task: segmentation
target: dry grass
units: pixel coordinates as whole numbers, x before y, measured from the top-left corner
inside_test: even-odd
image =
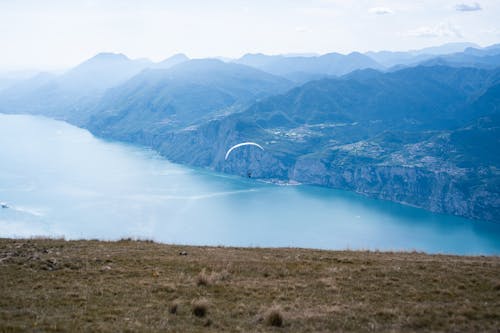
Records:
[[[282,327],[283,325],[283,321],[284,321],[281,308],[277,306],[273,306],[273,307],[269,309],[266,313],[264,317],[264,322],[269,326]]]
[[[418,253],[394,253],[308,250],[170,246],[144,241],[124,240],[116,242],[50,240],[44,239],[18,240],[0,239],[0,332],[35,331],[91,331],[244,332],[407,331],[441,331],[497,332],[500,325],[500,258],[429,255]],[[203,316],[194,315],[201,304]],[[185,250],[189,255],[178,255]]]
[[[209,274],[207,273],[206,268],[203,268],[196,278],[196,285],[199,286],[208,286],[223,281],[227,281],[229,278],[230,273],[229,273],[226,268],[219,272],[213,271]]]
[[[201,298],[199,299],[193,300],[191,304],[192,306],[192,313],[197,317],[205,317],[208,311],[209,303],[205,298]]]
[[[176,314],[178,310],[179,304],[180,303],[176,300],[175,300],[171,302],[169,306],[168,310],[170,314]]]

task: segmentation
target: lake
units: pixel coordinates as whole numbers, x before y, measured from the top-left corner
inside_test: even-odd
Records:
[[[279,186],[256,181],[173,164],[149,149],[98,139],[87,131],[59,121],[33,116],[0,114],[0,201],[9,207],[0,209],[0,237],[29,237],[38,236],[114,240],[126,237],[152,239],[159,242],[198,245],[281,247],[300,247],[330,249],[411,250],[433,253],[474,254],[500,254],[500,225],[437,214],[389,202],[371,199],[349,192],[310,186]]]

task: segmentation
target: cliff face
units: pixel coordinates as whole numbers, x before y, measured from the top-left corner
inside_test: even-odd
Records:
[[[213,170],[253,178],[286,180],[293,163],[289,156],[281,152],[265,150],[263,151],[255,147],[243,147],[232,152],[230,156],[225,160],[226,151],[236,143],[245,141],[245,134],[234,129],[239,124],[233,121],[227,122],[214,121],[197,129],[179,131],[157,138],[156,148],[162,155],[175,162],[200,167],[207,167]]]
[[[474,219],[497,221],[500,214],[500,195],[488,189],[486,185],[479,185],[465,188],[463,182],[469,175],[456,176],[445,172],[435,172],[417,167],[411,167],[375,165],[340,167],[328,167],[324,162],[316,160],[301,160],[293,166],[292,177],[299,182],[349,190],[374,198],[392,201],[425,209],[434,212],[456,215]]]
[[[484,117],[472,124],[453,130],[429,131],[423,134],[403,131],[386,131],[380,135],[363,140],[347,143],[337,140],[332,143],[332,137],[318,139],[314,134],[300,135],[300,130],[290,131],[283,137],[283,131],[269,130],[250,122],[242,120],[242,114],[210,122],[188,130],[175,131],[155,138],[155,148],[170,160],[199,167],[206,167],[216,171],[277,182],[297,182],[353,191],[374,198],[392,201],[421,208],[435,212],[462,216],[468,218],[500,222],[500,173],[498,169],[497,147],[500,136],[500,127],[495,115]],[[251,140],[264,145],[264,151],[252,146],[242,147],[232,152],[228,159],[224,159],[227,149],[236,143]],[[486,146],[486,150],[482,151],[473,145]],[[490,142],[489,150],[486,142]]]
[[[209,167],[213,170],[258,179],[316,185],[352,191],[374,198],[392,201],[425,209],[434,212],[463,216],[467,218],[500,222],[500,200],[497,184],[499,177],[498,171],[491,172],[486,178],[474,182],[475,170],[465,170],[461,173],[429,170],[423,167],[413,166],[383,165],[367,163],[362,164],[336,165],[335,161],[328,161],[311,158],[303,158],[296,160],[289,156],[275,156],[272,151],[265,151],[249,148],[235,154],[225,161],[223,157],[226,151],[224,147],[211,147],[212,141],[206,141],[207,145],[201,145],[201,141],[193,141],[186,145],[186,140],[180,139],[168,144],[164,142],[160,152],[168,158],[176,162],[202,167]],[[192,142],[198,149],[192,149]]]

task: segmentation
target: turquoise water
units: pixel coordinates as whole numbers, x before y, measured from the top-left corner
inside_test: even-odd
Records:
[[[414,250],[435,253],[480,254],[500,254],[500,225],[430,213],[425,211],[388,202],[370,199],[347,192],[308,186],[278,186],[186,167],[173,164],[147,149],[97,139],[88,132],[63,122],[38,117],[0,114],[0,202],[6,203],[10,208],[0,208],[0,237],[63,236],[69,239],[89,238],[118,239],[123,237],[146,238],[163,242],[202,245],[265,246],[285,246],[333,249]]]

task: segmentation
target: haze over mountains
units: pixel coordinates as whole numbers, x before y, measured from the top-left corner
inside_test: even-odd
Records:
[[[38,114],[64,120],[83,127],[100,136],[153,147],[172,161],[275,182],[299,182],[355,191],[369,196],[407,204],[438,212],[500,222],[500,44],[482,48],[468,42],[409,52],[377,52],[297,56],[248,54],[236,60],[190,59],[181,53],[156,64],[145,59],[132,60],[121,54],[101,53],[60,75],[40,73],[34,77],[8,81],[0,92],[0,112]],[[224,155],[229,146],[242,141],[256,141],[266,149],[240,149],[225,162]]]

